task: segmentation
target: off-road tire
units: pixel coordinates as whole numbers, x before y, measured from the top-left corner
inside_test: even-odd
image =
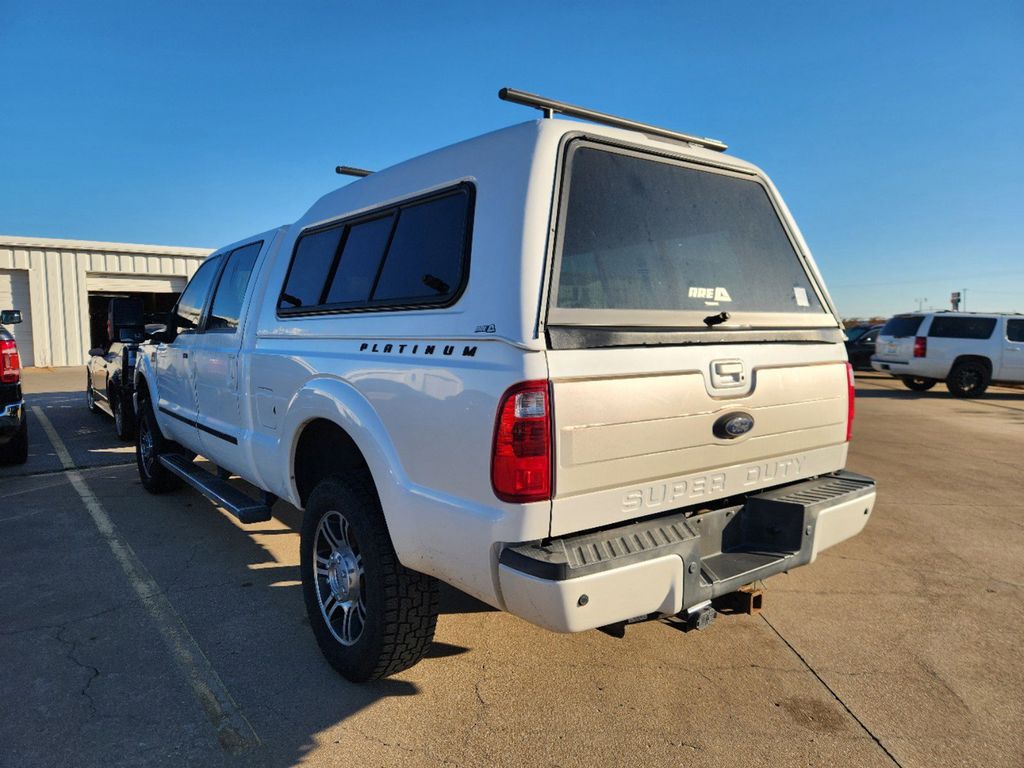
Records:
[[[930,390],[937,384],[937,380],[919,377],[912,377],[909,376],[901,378],[902,383],[909,389],[916,392],[922,392]]]
[[[148,399],[140,399],[138,426],[136,430],[136,458],[140,479],[145,489],[154,494],[162,494],[178,488],[182,483],[181,479],[169,471],[159,460],[159,455],[167,450],[169,443],[161,434],[150,403]],[[148,461],[144,457],[144,445],[148,435],[152,440],[152,455]]]
[[[406,568],[399,562],[386,527],[377,494],[369,477],[357,474],[346,478],[330,477],[317,484],[310,495],[303,517],[300,546],[302,587],[309,620],[321,651],[332,667],[349,680],[359,683],[392,675],[415,665],[431,647],[439,609],[439,589],[435,579]],[[362,570],[358,583],[360,592],[365,598],[365,618],[358,638],[350,645],[344,645],[332,632],[322,611],[318,591],[328,584],[326,579],[317,575],[317,532],[322,519],[339,512],[349,526],[351,537],[358,547]]]
[[[135,436],[136,426],[135,421],[135,417],[130,404],[125,402],[126,398],[118,392],[112,392],[110,401],[112,409],[115,426],[115,431],[120,440],[127,442],[132,442]]]
[[[19,430],[13,438],[7,443],[0,447],[0,465],[20,465],[26,463],[28,459],[28,422],[26,414]]]
[[[990,382],[990,374],[988,368],[980,362],[967,360],[957,363],[950,372],[946,381],[946,385],[950,393],[959,398],[971,398],[980,397],[986,390]]]

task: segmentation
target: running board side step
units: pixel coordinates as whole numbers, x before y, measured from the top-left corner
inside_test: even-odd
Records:
[[[159,460],[163,466],[214,502],[229,512],[244,524],[248,524],[268,521],[272,518],[270,505],[253,499],[233,486],[228,481],[209,472],[178,454],[161,454]]]

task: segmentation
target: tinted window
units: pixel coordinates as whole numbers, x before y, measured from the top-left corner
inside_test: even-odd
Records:
[[[899,316],[891,318],[885,325],[881,331],[881,335],[886,336],[899,338],[912,336],[916,335],[924,316],[918,315],[916,316]]]
[[[221,257],[206,260],[198,269],[179,298],[176,310],[176,320],[179,330],[187,330],[195,328],[198,323],[212,283],[220,263]]]
[[[856,341],[868,331],[868,327],[862,326],[854,326],[856,327],[847,328],[845,331],[848,341]]]
[[[990,339],[996,324],[996,318],[961,317],[949,316],[934,316],[928,333],[929,337],[973,339]]]
[[[290,269],[285,287],[279,302],[279,309],[318,306],[344,230],[341,226],[331,229],[304,235],[299,241]]]
[[[708,311],[709,306],[731,311],[805,313],[824,312],[764,187],[752,180],[584,146],[572,153],[556,306],[571,309]]]
[[[1011,319],[1007,321],[1007,336],[1008,340],[1016,342],[1024,342],[1024,319]]]
[[[876,331],[872,331],[865,334],[860,338],[859,343],[864,344],[875,344],[878,334]]]
[[[352,225],[345,239],[337,268],[326,299],[327,304],[348,303],[367,303],[394,223],[394,214],[385,217]]]
[[[463,282],[468,250],[472,195],[471,186],[461,185],[457,189],[383,209],[352,223],[345,222],[300,237],[278,306],[281,314],[314,309],[349,309],[445,303],[455,297]]]
[[[216,289],[209,318],[207,322],[207,329],[229,328],[234,329],[238,327],[241,306],[256,259],[262,246],[262,241],[234,250],[229,257]]]
[[[395,233],[388,251],[377,287],[372,297],[374,302],[443,301],[455,294],[461,280],[466,237],[468,193],[461,192],[407,207],[400,211]]]

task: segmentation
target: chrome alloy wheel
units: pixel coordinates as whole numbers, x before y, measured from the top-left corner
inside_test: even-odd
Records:
[[[321,519],[316,531],[313,549],[316,593],[318,602],[324,621],[337,641],[346,646],[354,645],[362,634],[366,621],[365,590],[365,576],[361,554],[348,521],[339,511],[328,511]]]

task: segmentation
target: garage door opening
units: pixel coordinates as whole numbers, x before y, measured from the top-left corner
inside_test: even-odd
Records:
[[[177,293],[120,292],[114,293],[88,292],[90,348],[101,347],[105,348],[108,344],[107,323],[109,302],[113,298],[140,298],[143,302],[145,323],[164,323],[169,312],[173,307],[178,297]]]
[[[140,298],[143,302],[145,323],[165,323],[169,310],[173,308],[178,296],[185,286],[186,278],[180,276],[162,275],[144,275],[96,274],[88,274],[87,282],[89,321],[88,335],[90,348],[105,347],[109,344],[106,325],[109,301],[113,298]]]

